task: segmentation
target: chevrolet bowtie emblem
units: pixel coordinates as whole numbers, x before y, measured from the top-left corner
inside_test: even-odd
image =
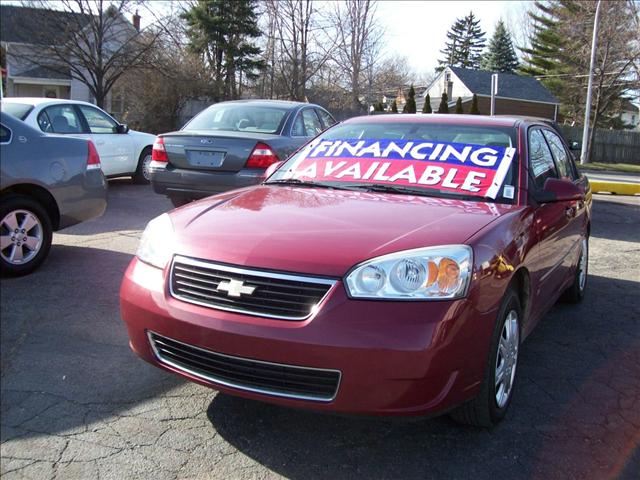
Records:
[[[242,281],[233,279],[229,281],[223,281],[218,284],[217,290],[227,292],[227,295],[231,297],[239,297],[244,294],[245,295],[250,295],[254,292],[256,287],[250,286],[245,286]]]

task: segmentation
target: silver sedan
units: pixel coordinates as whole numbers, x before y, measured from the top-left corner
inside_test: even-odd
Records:
[[[101,215],[106,207],[107,185],[100,164],[100,158],[92,142],[82,139],[47,135],[4,113],[0,113],[0,153],[2,160],[0,168],[0,270],[6,275],[23,275],[32,272],[45,260],[52,242],[52,232]]]

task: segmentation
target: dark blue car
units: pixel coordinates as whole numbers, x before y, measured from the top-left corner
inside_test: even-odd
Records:
[[[167,195],[175,206],[180,206],[190,201],[233,189],[254,185],[260,182],[265,171],[271,164],[284,159],[305,143],[335,123],[334,119],[323,107],[307,103],[272,100],[242,100],[217,103],[202,111],[178,131],[159,135],[153,147],[151,169],[151,182],[155,193]]]

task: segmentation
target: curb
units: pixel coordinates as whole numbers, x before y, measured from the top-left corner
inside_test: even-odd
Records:
[[[640,184],[629,183],[608,181],[589,180],[589,183],[593,192],[598,193],[607,192],[612,194],[627,195],[640,195]]]

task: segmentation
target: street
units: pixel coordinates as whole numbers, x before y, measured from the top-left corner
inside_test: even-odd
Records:
[[[1,474],[4,479],[27,478],[173,479],[178,478],[425,478],[638,479],[640,465],[640,197],[595,195],[587,297],[579,306],[557,304],[523,345],[513,401],[505,421],[491,431],[459,426],[448,418],[401,420],[341,417],[287,409],[228,396],[173,376],[138,359],[129,349],[126,330],[119,315],[118,292],[120,281],[147,220],[171,208],[168,200],[153,193],[149,186],[134,186],[127,180],[110,181],[109,204],[105,215],[55,234],[51,254],[41,269],[26,277],[1,280]]]

